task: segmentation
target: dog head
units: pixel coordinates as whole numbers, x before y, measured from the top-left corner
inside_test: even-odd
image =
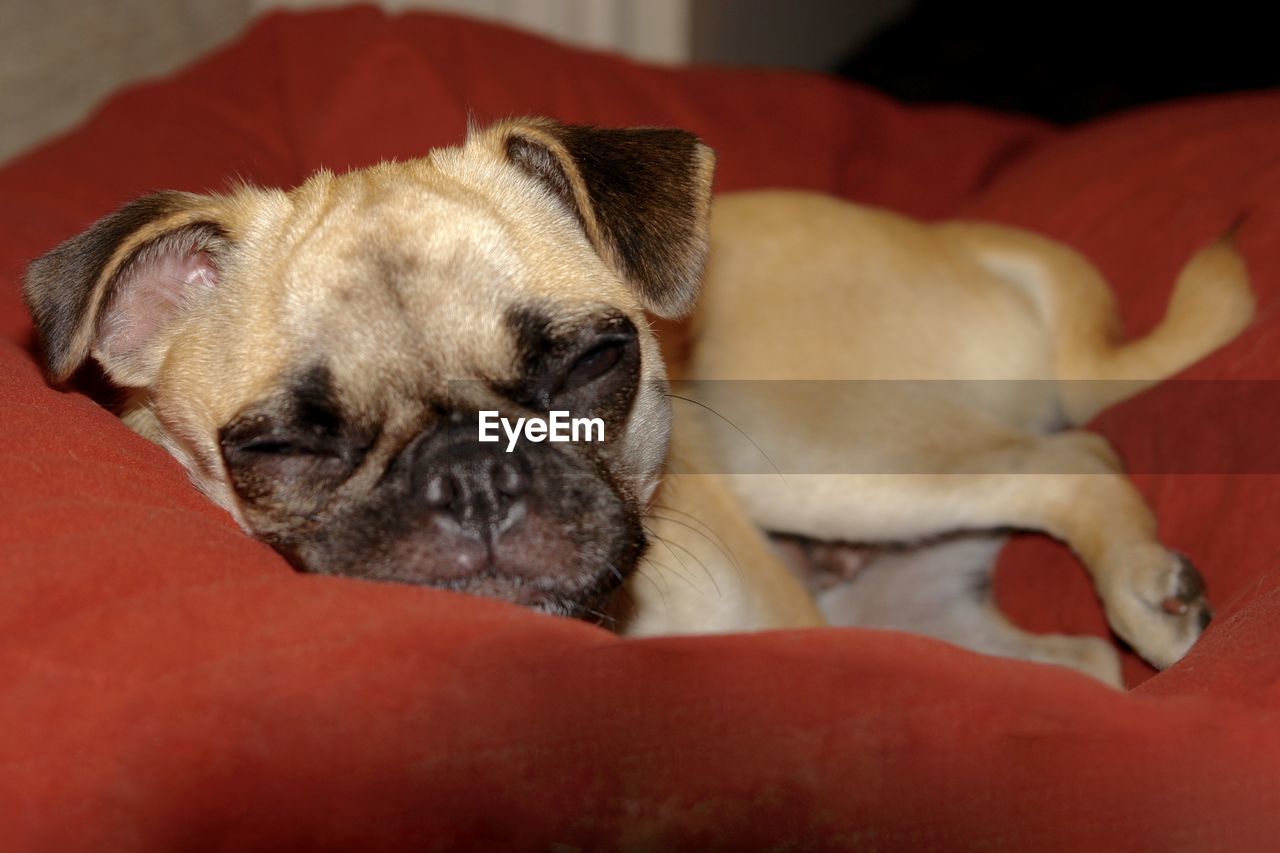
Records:
[[[54,382],[64,380],[92,357],[130,396],[123,415],[131,427],[162,444],[183,464],[198,487],[302,570],[444,586],[571,614],[592,608],[620,584],[646,546],[639,520],[661,474],[671,419],[660,355],[645,315],[682,316],[694,301],[706,253],[713,154],[690,134],[668,129],[609,130],[519,119],[472,132],[463,146],[336,176],[322,171],[291,192],[244,187],[223,196],[162,192],[132,202],[31,264],[24,288]],[[481,411],[510,420],[544,417],[552,410],[603,422],[603,436],[565,443],[478,440]]]

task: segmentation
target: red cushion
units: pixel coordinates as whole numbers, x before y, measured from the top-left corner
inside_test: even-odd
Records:
[[[129,197],[153,188],[218,189],[233,177],[289,186],[320,165],[343,169],[460,140],[466,119],[541,112],[580,122],[684,125],[720,150],[720,188],[803,185],[929,217],[963,213],[1029,225],[1079,246],[1113,278],[1133,329],[1153,323],[1177,268],[1191,251],[1247,212],[1238,236],[1262,301],[1259,322],[1238,342],[1187,373],[1200,380],[1273,377],[1280,323],[1271,309],[1280,283],[1280,97],[1268,94],[1160,108],[1063,133],[1036,123],[959,108],[908,109],[841,82],[794,73],[652,69],[454,18],[354,10],[269,17],[234,45],[175,78],[118,95],[81,129],[0,170],[0,552],[0,836],[8,849],[328,848],[624,846],[742,849],[769,846],[965,847],[1266,847],[1280,828],[1279,573],[1276,480],[1245,451],[1267,449],[1268,422],[1248,419],[1251,397],[1233,411],[1207,383],[1195,406],[1158,391],[1116,408],[1100,425],[1137,464],[1168,541],[1192,554],[1206,574],[1220,616],[1186,661],[1123,695],[1064,671],[983,657],[905,634],[829,630],[626,642],[584,625],[445,592],[296,574],[192,490],[177,464],[80,393],[47,389],[29,351],[31,331],[17,293],[24,263]],[[1020,622],[1071,631],[1106,631],[1083,573],[1061,546],[1028,536],[1003,561],[999,594]],[[1223,433],[1248,437],[1212,446],[1188,475],[1170,464],[1160,439],[1194,444]],[[1130,661],[1135,683],[1151,674]]]

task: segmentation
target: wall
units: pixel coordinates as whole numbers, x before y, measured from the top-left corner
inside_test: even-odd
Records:
[[[124,83],[166,74],[231,38],[257,14],[269,9],[340,5],[337,0],[0,0],[0,161],[81,120],[100,100]],[[562,0],[380,0],[386,9],[433,8],[468,14],[526,28],[572,43],[612,50],[646,61],[778,65],[825,69],[875,30],[910,6],[912,0]]]

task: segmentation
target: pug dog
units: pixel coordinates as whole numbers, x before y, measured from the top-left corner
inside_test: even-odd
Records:
[[[598,621],[627,634],[710,632],[860,623],[910,627],[982,650],[1063,664],[1118,684],[1116,651],[1100,638],[1030,636],[1007,623],[972,575],[988,571],[998,538],[932,539],[942,533],[1015,527],[1043,531],[1068,543],[1088,567],[1115,631],[1158,667],[1174,663],[1197,637],[1209,615],[1196,570],[1156,542],[1152,515],[1097,435],[1063,430],[1221,346],[1247,324],[1253,306],[1241,261],[1227,242],[1203,250],[1180,277],[1166,322],[1144,340],[1117,345],[1110,293],[1094,271],[1070,250],[1021,231],[975,224],[925,225],[819,196],[772,192],[711,200],[714,154],[689,133],[666,129],[607,129],[520,118],[469,131],[465,144],[338,175],[322,171],[291,191],[242,186],[227,194],[153,193],[124,206],[30,264],[24,290],[55,384],[92,359],[126,394],[120,415],[128,426],[167,449],[206,495],[302,571],[430,585]],[[903,382],[899,400],[859,397],[858,382],[797,401],[792,381],[772,382],[740,407],[753,435],[785,456],[789,472],[755,473],[717,430],[732,382],[704,382],[687,396],[673,391],[649,317],[684,318],[706,280],[689,376],[701,380],[1015,379],[1108,381],[955,383],[931,396]],[[913,551],[891,551],[819,590],[788,568],[770,533],[798,543],[889,541],[930,543]],[[599,428],[555,437],[560,414]]]

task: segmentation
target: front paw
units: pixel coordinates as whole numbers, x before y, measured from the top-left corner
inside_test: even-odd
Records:
[[[1108,582],[1099,586],[1111,626],[1140,655],[1157,668],[1166,669],[1184,656],[1210,622],[1212,613],[1205,595],[1205,586],[1201,575],[1186,557],[1153,544],[1130,550],[1114,558],[1122,562],[1107,572]]]

